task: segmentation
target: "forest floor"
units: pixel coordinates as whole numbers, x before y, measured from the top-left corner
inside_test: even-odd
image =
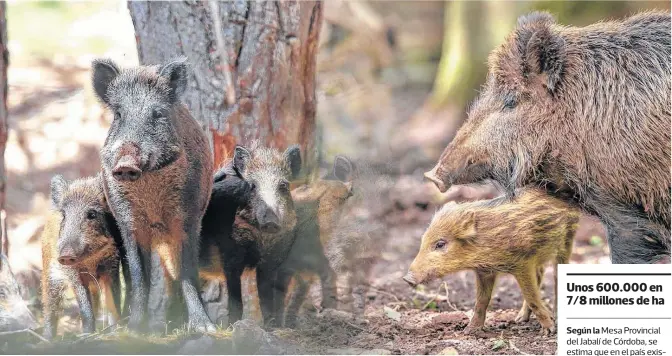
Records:
[[[377,210],[383,214],[375,218],[383,223],[381,231],[385,242],[377,248],[380,253],[371,270],[368,283],[366,314],[357,316],[345,312],[329,310],[317,312],[306,303],[298,328],[293,330],[284,328],[263,331],[253,322],[208,335],[188,334],[182,328],[167,335],[144,337],[131,334],[123,328],[110,328],[99,334],[76,337],[79,324],[76,309],[68,311],[71,328],[60,340],[47,344],[30,335],[15,338],[3,347],[3,352],[64,354],[105,353],[200,353],[371,354],[554,354],[556,350],[556,336],[541,336],[539,324],[534,317],[528,322],[517,324],[513,320],[522,301],[517,284],[511,276],[501,275],[495,288],[487,317],[485,330],[474,335],[466,335],[462,333],[471,315],[475,296],[474,274],[468,271],[452,274],[442,279],[414,289],[401,280],[419,247],[419,240],[436,207],[425,193],[434,188],[418,179],[408,176],[396,180]],[[604,263],[608,260],[600,226],[590,219],[585,219],[577,234],[572,263]],[[551,306],[553,297],[552,268],[548,267],[543,286],[544,300]],[[407,193],[401,196],[400,189]]]

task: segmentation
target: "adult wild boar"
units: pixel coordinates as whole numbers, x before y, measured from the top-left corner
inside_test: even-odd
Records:
[[[144,318],[145,309],[149,309],[149,325],[151,330],[164,330],[167,310],[171,300],[170,285],[167,281],[179,283],[186,304],[190,327],[200,330],[214,330],[214,324],[208,319],[198,293],[198,249],[200,238],[201,220],[208,203],[212,186],[213,158],[204,132],[180,99],[187,86],[187,66],[183,59],[158,66],[144,66],[121,70],[110,60],[93,61],[93,86],[97,95],[114,115],[101,155],[105,191],[110,207],[119,227],[127,253],[131,280],[130,314],[129,327],[137,331]]]
[[[442,154],[436,166],[424,175],[445,192],[450,185],[481,182],[490,179],[501,185],[511,196],[518,187],[536,185],[543,187],[548,193],[579,204],[585,211],[599,217],[607,228],[612,263],[649,263],[670,259],[670,102],[671,83],[670,14],[665,12],[646,12],[618,21],[601,22],[582,28],[559,26],[548,13],[533,13],[519,18],[517,28],[489,58],[489,75],[482,93],[470,110],[466,122]]]

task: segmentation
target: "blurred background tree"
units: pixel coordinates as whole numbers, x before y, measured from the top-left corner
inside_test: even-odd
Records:
[[[7,92],[8,87],[7,74],[9,55],[7,47],[7,28],[6,3],[3,1],[0,5],[0,254],[7,254],[9,241],[7,237],[5,203],[6,178],[5,165],[5,151],[8,135],[8,127]],[[3,260],[0,260],[1,265]]]

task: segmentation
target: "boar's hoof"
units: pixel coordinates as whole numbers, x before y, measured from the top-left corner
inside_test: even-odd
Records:
[[[140,177],[142,172],[139,168],[131,166],[118,166],[111,172],[114,178],[119,181],[135,181]]]

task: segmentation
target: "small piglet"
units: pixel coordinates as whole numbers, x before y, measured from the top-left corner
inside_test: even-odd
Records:
[[[95,332],[95,313],[99,295],[104,300],[106,309],[110,314],[110,323],[116,323],[120,316],[120,262],[125,257],[120,233],[110,211],[103,192],[102,179],[100,175],[68,182],[62,176],[58,175],[51,180],[51,190],[52,210],[49,215],[41,237],[43,269],[42,274],[42,302],[45,321],[44,335],[48,340],[56,334],[62,296],[67,286],[72,287],[80,309],[83,332],[90,333]]]
[[[332,238],[334,230],[338,228],[343,208],[345,204],[352,195],[352,174],[353,166],[349,159],[343,156],[336,156],[331,174],[323,179],[319,179],[296,188],[291,192],[296,209],[297,223],[294,229],[295,239],[286,259],[279,267],[279,274],[283,276],[293,276],[297,284],[296,290],[291,296],[286,309],[285,326],[290,327],[295,327],[299,310],[307,295],[315,273],[319,277],[322,291],[322,308],[337,308],[337,276],[325,253],[325,246]],[[278,317],[283,318],[281,313]]]
[[[540,190],[529,188],[519,191],[514,201],[502,196],[494,199],[460,204],[448,203],[435,215],[423,236],[419,252],[412,263],[404,280],[413,286],[441,277],[449,273],[470,269],[475,271],[477,276],[477,298],[473,316],[464,333],[469,333],[483,326],[493,287],[498,273],[510,273],[517,279],[525,301],[515,321],[528,321],[531,310],[537,317],[545,335],[555,331],[553,317],[541,301],[540,290],[544,269],[544,264],[552,260],[554,265],[568,263],[571,253],[573,240],[579,219],[579,211],[565,202],[549,196]],[[556,305],[557,301],[557,284],[556,280]]]

